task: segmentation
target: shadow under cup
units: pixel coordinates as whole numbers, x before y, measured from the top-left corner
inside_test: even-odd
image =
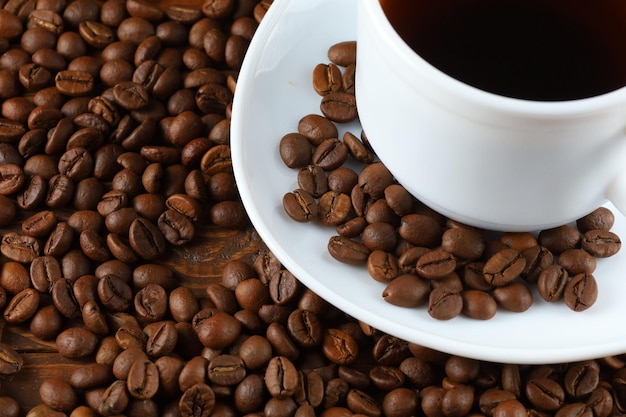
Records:
[[[626,86],[626,2],[622,0],[600,0],[592,2],[585,0],[461,0],[442,1],[421,0],[379,0],[390,23],[406,43],[425,60],[448,75],[477,88],[503,96],[536,101],[565,101],[597,96]]]

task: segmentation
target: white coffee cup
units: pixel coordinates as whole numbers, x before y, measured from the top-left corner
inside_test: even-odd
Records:
[[[563,101],[537,101],[505,97],[470,86],[436,69],[407,45],[394,29],[386,17],[379,0],[358,0],[358,13],[356,95],[360,120],[371,146],[400,183],[418,199],[438,212],[466,224],[489,229],[514,231],[543,229],[570,223],[609,201],[626,214],[626,88],[587,98]]]

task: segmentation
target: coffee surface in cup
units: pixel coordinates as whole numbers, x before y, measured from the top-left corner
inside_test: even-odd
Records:
[[[591,4],[578,1],[517,1],[469,0],[438,2],[390,0],[379,0],[391,24],[410,47],[428,62],[448,75],[482,90],[509,97],[540,101],[561,101],[591,97],[615,90],[626,85],[626,55],[619,46],[619,39],[626,38],[626,7],[623,2],[608,0]]]

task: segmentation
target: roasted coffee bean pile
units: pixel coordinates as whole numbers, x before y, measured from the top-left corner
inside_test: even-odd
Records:
[[[348,131],[339,139],[337,124],[355,121],[358,117],[354,88],[356,57],[356,41],[346,41],[331,46],[328,51],[329,63],[320,63],[312,69],[313,90],[321,96],[320,113],[307,114],[298,122],[296,131],[285,134],[280,140],[279,152],[284,164],[297,171],[298,188],[283,195],[283,208],[293,220],[335,227],[337,234],[328,241],[328,252],[340,262],[365,265],[372,278],[387,285],[381,295],[388,303],[404,307],[425,307],[432,318],[446,320],[462,315],[479,320],[491,319],[499,308],[522,313],[533,304],[533,285],[542,299],[548,302],[562,302],[575,312],[591,308],[598,296],[598,285],[593,274],[597,259],[612,256],[621,249],[620,237],[610,231],[614,221],[614,215],[607,208],[600,208],[575,223],[537,232],[498,233],[476,229],[448,219],[423,205],[397,183],[385,165],[377,159],[368,144],[365,132],[360,132],[360,138]]]
[[[10,417],[175,416],[399,416],[424,415],[428,417],[547,415],[605,417],[626,412],[624,357],[618,356],[569,364],[540,366],[495,364],[442,353],[392,337],[342,313],[297,281],[269,251],[259,255],[252,264],[236,259],[224,263],[220,281],[207,286],[201,295],[182,285],[172,269],[157,263],[174,248],[194,240],[199,223],[234,229],[248,225],[231,172],[228,146],[230,105],[243,52],[270,3],[265,1],[206,0],[197,7],[176,5],[162,9],[142,1],[105,0],[7,0],[0,10],[0,95],[2,102],[0,125],[0,302],[3,314],[0,325],[54,345],[59,354],[76,367],[35,384],[23,396],[39,396],[40,404],[30,409],[20,409],[20,399],[5,395],[15,376],[29,364],[15,346],[0,341],[0,415]],[[326,102],[326,108],[352,118],[351,99],[341,94]],[[369,157],[370,152],[351,136],[343,141]],[[608,221],[610,213],[599,213],[589,220]]]

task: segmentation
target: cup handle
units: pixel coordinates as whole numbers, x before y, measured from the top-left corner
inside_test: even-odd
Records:
[[[620,171],[617,175],[611,182],[608,187],[606,191],[606,196],[622,214],[626,216],[626,169]]]

